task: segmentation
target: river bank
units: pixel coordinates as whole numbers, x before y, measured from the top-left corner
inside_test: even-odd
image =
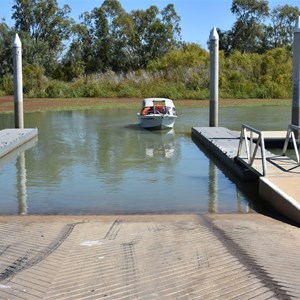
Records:
[[[24,111],[27,112],[50,111],[65,110],[99,109],[108,108],[135,108],[139,109],[142,99],[140,98],[24,98]],[[219,99],[219,107],[242,106],[248,107],[261,106],[284,106],[291,105],[291,99]],[[176,107],[209,107],[209,100],[194,100],[182,99],[180,100],[174,100]],[[0,113],[12,113],[14,110],[14,103],[13,96],[4,96],[0,98]]]

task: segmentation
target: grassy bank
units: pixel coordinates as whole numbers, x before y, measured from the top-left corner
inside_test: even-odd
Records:
[[[130,108],[139,110],[141,104],[142,98],[24,98],[24,112],[52,111],[75,110],[90,109],[119,108],[125,109]],[[248,107],[272,105],[281,106],[291,105],[291,99],[219,99],[219,107],[242,106]],[[182,99],[180,100],[175,100],[175,104],[177,108],[184,107],[209,107],[209,100],[192,100]],[[12,96],[8,96],[6,97],[0,97],[0,113],[12,113],[14,110],[14,101]]]
[[[130,98],[153,97],[167,97],[175,100],[182,99],[209,99],[210,88],[209,53],[195,45],[191,45],[183,50],[174,51],[165,56],[150,62],[146,69],[117,73],[110,70],[102,73],[95,73],[76,76],[69,80],[55,76],[46,75],[42,66],[24,64],[23,73],[23,86],[24,96],[30,98]],[[219,93],[220,98],[241,99],[287,99],[292,97],[292,53],[284,48],[277,48],[262,54],[233,52],[227,58],[222,51],[220,52]],[[7,74],[0,79],[0,95],[8,95],[13,93],[13,79],[12,74]]]

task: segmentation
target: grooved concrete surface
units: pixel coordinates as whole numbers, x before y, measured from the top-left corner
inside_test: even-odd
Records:
[[[12,216],[0,217],[0,299],[7,299],[236,299],[300,299],[300,228],[257,214],[243,215],[208,215],[204,216],[190,215],[98,216]]]

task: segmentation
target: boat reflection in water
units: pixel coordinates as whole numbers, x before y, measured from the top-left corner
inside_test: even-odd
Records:
[[[175,133],[173,128],[172,130],[165,132],[166,131],[161,131],[151,132],[147,135],[147,139],[144,139],[145,147],[145,153],[147,157],[153,157],[158,155],[159,156],[167,158],[171,158],[174,156],[175,150]]]

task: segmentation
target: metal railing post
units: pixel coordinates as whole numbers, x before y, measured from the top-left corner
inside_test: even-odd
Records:
[[[290,138],[292,138],[293,145],[296,156],[297,162],[299,165],[300,161],[300,160],[298,148],[296,138],[293,130],[295,130],[300,131],[300,126],[296,126],[296,125],[289,124],[288,127],[286,137],[283,148],[282,155],[285,156],[287,151],[288,145]]]
[[[245,124],[242,124],[241,132],[240,136],[240,140],[238,148],[237,157],[240,157],[242,149],[243,143],[243,141],[245,141],[246,153],[247,163],[251,168],[253,164],[256,157],[257,151],[260,144],[261,149],[261,153],[262,171],[264,177],[266,174],[266,161],[265,148],[264,137],[263,132],[249,126]],[[258,136],[254,150],[252,152],[253,137],[253,133],[257,134]],[[250,145],[248,140],[247,129],[250,133],[249,137],[250,141]]]
[[[263,172],[263,176],[267,175],[266,174],[266,162],[265,149],[264,136],[262,131],[261,134],[261,150],[262,162]]]

